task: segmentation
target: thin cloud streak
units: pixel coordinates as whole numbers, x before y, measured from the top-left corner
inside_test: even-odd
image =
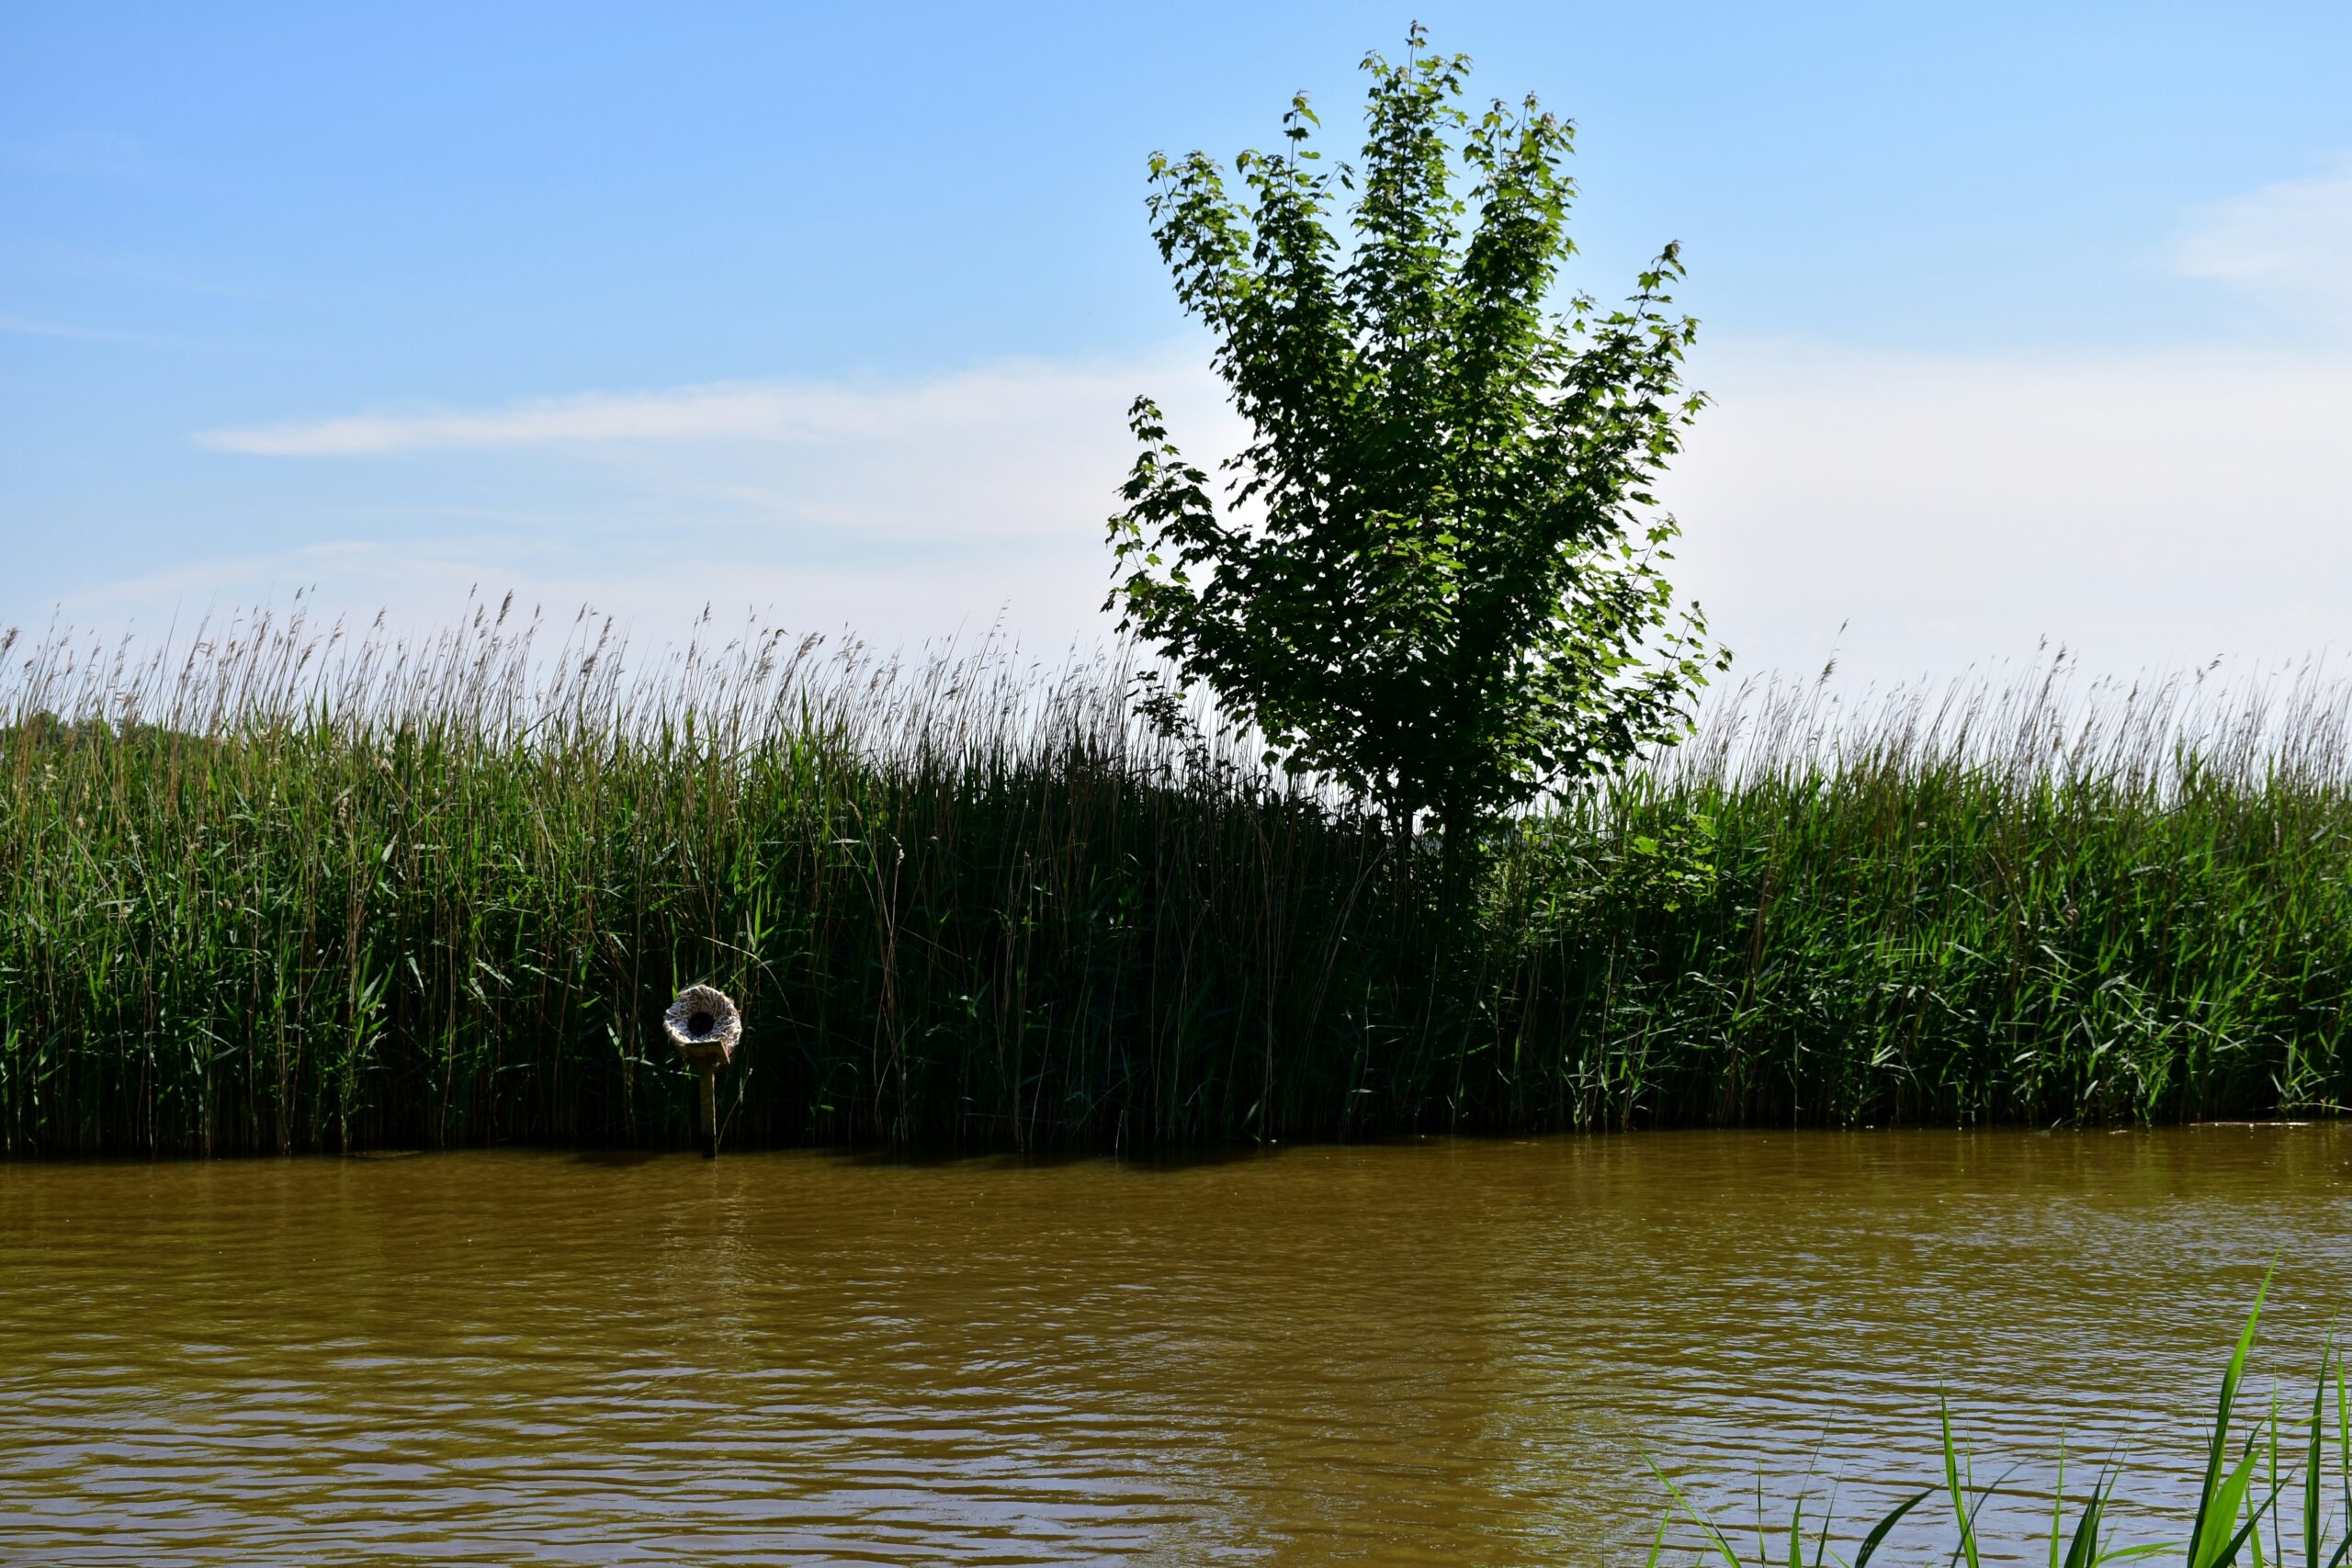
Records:
[[[2352,330],[2352,158],[2345,158],[2334,173],[2268,185],[2216,206],[2200,214],[2175,248],[2175,265],[2185,275],[2212,278],[2256,295],[2286,310],[2306,316],[2315,314]]]
[[[40,321],[0,314],[0,334],[28,336],[143,347],[187,348],[203,346],[185,339]]]
[[[581,446],[609,445],[648,446],[728,441],[802,443],[875,439],[903,429],[958,429],[1000,420],[1006,407],[1065,401],[1073,389],[1091,394],[1109,378],[1132,377],[1132,372],[1020,362],[896,388],[783,382],[718,383],[637,394],[595,393],[523,402],[501,409],[360,415],[200,433],[198,444],[213,449],[260,457],[341,457],[443,450]]]
[[[141,175],[149,170],[148,145],[140,138],[112,134],[83,134],[40,145],[17,144],[0,147],[0,161],[17,167],[68,175],[121,178]]]
[[[2352,355],[2342,352],[1998,358],[1868,355],[1815,345],[1706,341],[1692,378],[1715,395],[1661,492],[1688,526],[1674,580],[1703,602],[1746,671],[1818,669],[1834,646],[1849,677],[1889,680],[2029,653],[2046,636],[2109,672],[2178,667],[2222,654],[2270,660],[2318,650],[2341,635],[2335,588],[2352,578],[2352,505],[2337,473],[2341,430],[2352,424]],[[722,615],[749,610],[797,629],[852,628],[880,644],[914,644],[997,617],[1033,649],[1106,636],[1103,523],[1135,449],[1120,415],[1138,390],[1162,399],[1175,439],[1204,467],[1236,446],[1239,429],[1193,345],[1131,365],[1013,365],[884,389],[737,385],[393,421],[399,440],[477,443],[417,463],[410,507],[339,546],[195,561],[135,582],[83,580],[66,597],[68,617],[151,624],[200,602],[227,605],[311,581],[344,606],[423,617],[474,584],[558,608],[592,602],[649,628],[675,622],[707,596]],[[581,497],[560,527],[460,528],[446,514],[515,490]],[[401,450],[328,423],[279,442],[286,454]],[[373,502],[378,482],[363,465],[348,483]]]
[[[593,395],[526,403],[501,411],[341,417],[322,421],[201,433],[197,441],[212,449],[264,457],[332,457],[452,449],[536,446],[592,443],[703,441],[723,438],[806,439],[825,434],[791,393],[778,389],[715,386],[628,397]]]

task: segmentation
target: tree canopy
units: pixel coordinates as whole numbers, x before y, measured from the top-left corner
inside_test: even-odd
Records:
[[[1681,388],[1681,362],[1697,323],[1670,313],[1679,251],[1668,243],[1622,308],[1552,297],[1569,240],[1571,124],[1528,99],[1472,113],[1462,106],[1469,59],[1431,53],[1417,23],[1404,61],[1368,55],[1367,136],[1357,162],[1327,164],[1310,143],[1319,123],[1302,92],[1283,118],[1283,148],[1236,157],[1237,196],[1220,162],[1201,152],[1150,159],[1149,216],[1181,303],[1216,335],[1215,367],[1252,434],[1218,486],[1178,450],[1154,401],[1137,399],[1129,420],[1141,446],[1111,526],[1121,626],[1163,652],[1181,684],[1206,683],[1227,718],[1264,735],[1270,761],[1327,777],[1377,805],[1404,836],[1426,814],[1455,842],[1494,814],[1683,734],[1693,693],[1728,657],[1710,648],[1697,606],[1679,606],[1662,570],[1678,527],[1650,490],[1704,399]]]

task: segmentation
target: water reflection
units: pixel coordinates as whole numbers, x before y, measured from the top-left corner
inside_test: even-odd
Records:
[[[319,1555],[485,1562],[1637,1562],[1658,1514],[1648,1453],[1731,1506],[1757,1476],[1840,1475],[1848,1517],[1929,1476],[1935,1387],[1987,1444],[1986,1469],[2132,1437],[2136,1497],[2177,1487],[2223,1352],[2267,1259],[2285,1259],[2262,1358],[2297,1403],[2347,1282],[2346,1137],[2328,1125],[2114,1134],[1682,1134],[1331,1149],[1160,1166],[883,1161],[810,1154],[613,1161],[528,1153],[258,1164],[0,1168],[0,1561],[226,1563]],[[2048,1520],[2021,1501],[2004,1527],[2018,1550]]]

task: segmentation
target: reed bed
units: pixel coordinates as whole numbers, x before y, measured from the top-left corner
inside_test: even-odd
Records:
[[[2022,678],[1843,705],[1822,684],[1728,693],[1695,739],[1611,786],[1564,798],[1496,833],[1475,908],[1439,900],[1434,863],[1329,793],[1258,767],[1248,748],[1139,725],[1124,664],[1030,662],[994,641],[910,660],[762,631],[715,632],[640,660],[591,616],[557,628],[492,605],[428,638],[254,614],[166,644],[98,643],[61,629],[0,644],[0,1144],[10,1151],[233,1153],[525,1142],[678,1146],[692,1139],[692,1082],[659,1036],[661,1009],[683,985],[707,980],[738,997],[751,1023],[723,1103],[727,1140],[1105,1151],[1251,1139],[1658,1124],[2147,1120],[2334,1109],[2346,1099],[2352,852],[2346,691],[2311,674],[2224,693],[2189,677],[2139,690],[2074,682],[2061,660]]]

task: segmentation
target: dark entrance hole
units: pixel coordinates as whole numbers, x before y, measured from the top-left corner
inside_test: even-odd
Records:
[[[707,1011],[695,1011],[690,1015],[688,1021],[688,1031],[691,1034],[698,1036],[711,1033],[715,1021],[714,1015]]]

